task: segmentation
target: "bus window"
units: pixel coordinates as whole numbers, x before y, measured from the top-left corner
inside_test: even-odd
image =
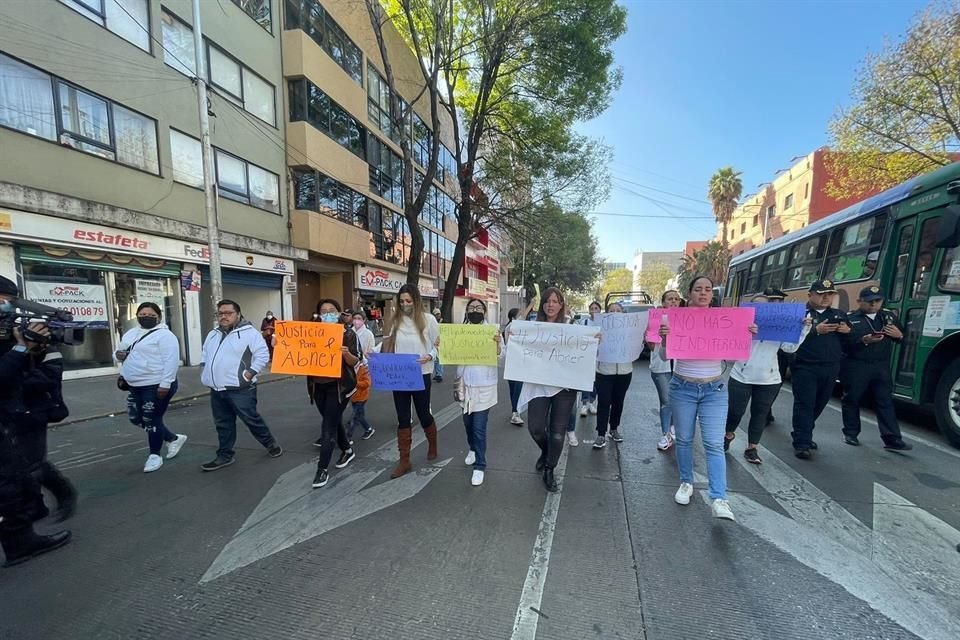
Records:
[[[938,286],[942,291],[953,292],[960,292],[960,247],[955,247],[950,249],[946,252],[942,261],[938,281]]]
[[[761,291],[759,279],[761,260],[759,259],[754,259],[750,264],[744,292],[748,294]]]
[[[892,289],[889,300],[892,301],[899,301],[903,295],[910,262],[911,251],[913,239],[913,225],[912,223],[902,228],[897,248],[897,255]]]
[[[825,277],[840,282],[859,280],[872,277],[876,267],[876,258],[882,243],[887,217],[886,212],[876,216],[850,224],[833,232],[827,254]]]
[[[923,223],[918,251],[916,264],[914,270],[912,288],[912,299],[926,299],[929,295],[932,279],[931,271],[933,266],[933,259],[936,248],[936,237],[939,218],[929,218]]]
[[[788,249],[786,248],[769,255],[764,258],[763,266],[761,274],[759,290],[763,290],[769,287],[783,288],[786,271],[786,261]]]
[[[790,262],[785,283],[785,288],[797,288],[809,286],[813,282],[819,279],[822,264],[823,235],[801,243],[792,248]]]

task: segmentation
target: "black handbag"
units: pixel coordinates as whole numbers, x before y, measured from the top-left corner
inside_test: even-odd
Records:
[[[118,389],[122,391],[130,391],[130,386],[121,374],[117,379],[116,384]],[[127,357],[137,344],[152,333],[159,329],[152,329],[139,338],[126,350]]]

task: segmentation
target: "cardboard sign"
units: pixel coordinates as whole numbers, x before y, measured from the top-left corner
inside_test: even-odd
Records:
[[[748,329],[754,321],[754,309],[726,307],[708,308],[687,307],[667,309],[669,332],[667,340],[667,358],[672,359],[705,360],[747,360],[751,351],[752,335]]]
[[[368,367],[371,379],[372,388],[380,390],[403,391],[419,391],[425,388],[421,366],[417,361],[419,356],[415,354],[374,353],[369,354]]]
[[[511,326],[506,355],[505,379],[580,390],[592,390],[595,377],[598,342],[598,327],[541,322],[514,321]]]
[[[803,325],[803,320],[806,314],[806,305],[801,303],[771,303],[743,303],[742,307],[755,309],[755,322],[758,326],[759,332],[752,338],[756,340],[762,340],[791,343],[799,343]]]
[[[344,332],[343,324],[277,320],[275,324],[276,344],[271,369],[271,373],[278,373],[335,378],[340,378],[343,359],[341,350]]]
[[[647,329],[648,315],[647,311],[635,313],[603,313],[598,315],[597,320],[590,322],[590,326],[598,326],[601,330],[602,338],[598,347],[598,361],[608,363],[632,363],[639,358],[644,348],[644,337]]]
[[[440,362],[446,365],[497,365],[497,345],[493,338],[497,332],[497,326],[486,324],[439,324],[440,341],[439,350]]]
[[[664,308],[652,308],[648,310],[648,322],[646,332],[645,341],[657,344],[661,343],[661,338],[659,334],[659,330],[661,322],[661,318],[665,310]]]

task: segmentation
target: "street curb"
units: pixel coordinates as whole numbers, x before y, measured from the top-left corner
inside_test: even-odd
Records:
[[[126,414],[126,407],[112,411],[73,419],[69,419],[58,423],[49,425],[47,429],[57,429],[68,426],[74,425],[123,413]],[[177,405],[204,397],[209,394],[209,390],[203,392],[187,396],[177,398],[171,401],[169,406]],[[290,379],[297,376],[288,375],[286,376],[276,377],[268,380],[257,382],[258,386]]]

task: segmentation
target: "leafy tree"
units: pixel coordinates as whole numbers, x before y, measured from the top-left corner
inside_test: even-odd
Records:
[[[609,271],[594,290],[593,294],[596,301],[603,305],[608,294],[613,291],[630,291],[634,289],[633,280],[633,274],[631,270],[627,268],[620,268]]]
[[[960,147],[960,0],[951,0],[933,5],[918,15],[903,38],[866,57],[855,82],[852,106],[839,111],[830,123],[834,153],[828,154],[825,161],[832,177],[825,188],[834,198],[861,197],[887,188],[948,163]]]
[[[661,263],[642,269],[637,276],[637,286],[641,289],[645,291],[655,300],[667,289],[667,283],[676,275],[669,267]]]
[[[742,193],[742,182],[740,178],[741,172],[735,171],[731,165],[720,169],[710,178],[708,189],[708,196],[711,200],[715,217],[722,230],[722,242],[725,247],[728,243],[728,235],[727,231],[728,225],[737,207],[739,199]]]
[[[711,278],[716,286],[720,286],[724,284],[730,260],[730,251],[724,242],[710,241],[701,249],[694,252],[692,256],[685,255],[683,264],[678,271],[680,291],[685,294],[693,278],[703,275]]]

